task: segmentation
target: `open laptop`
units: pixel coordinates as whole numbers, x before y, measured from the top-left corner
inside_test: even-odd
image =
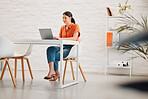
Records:
[[[39,30],[41,37],[42,40],[56,40],[53,38],[53,34],[51,28],[47,28],[49,29],[39,29]]]

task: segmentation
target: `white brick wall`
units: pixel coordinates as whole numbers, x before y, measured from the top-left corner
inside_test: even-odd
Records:
[[[6,37],[10,39],[40,39],[40,37],[38,29],[40,28],[44,28],[51,27],[53,31],[55,36],[58,36],[60,28],[63,24],[62,19],[62,13],[67,10],[71,11],[73,14],[77,24],[79,24],[81,33],[81,37],[84,41],[83,53],[81,58],[80,59],[82,67],[84,71],[95,72],[103,72],[104,67],[105,63],[105,55],[104,57],[105,51],[104,52],[105,48],[104,41],[105,43],[106,18],[106,8],[104,7],[108,6],[112,9],[115,14],[117,14],[118,8],[118,4],[119,2],[123,2],[126,0],[1,0],[0,3],[0,36]],[[33,70],[48,70],[48,64],[47,64],[45,51],[48,46],[40,46],[36,45],[38,46],[34,46],[31,56],[29,56]],[[134,9],[135,9],[134,14],[138,16],[137,17],[141,14],[148,15],[147,9],[148,10],[147,4],[148,6],[148,1],[146,0],[130,0],[129,2],[132,4]],[[148,69],[147,63],[141,60],[135,61],[134,59],[134,73],[147,73]]]

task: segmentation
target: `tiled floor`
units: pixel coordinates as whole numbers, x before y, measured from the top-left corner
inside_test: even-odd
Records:
[[[2,81],[0,81],[0,99],[148,99],[148,93],[135,90],[131,89],[124,88],[119,85],[135,81],[148,80],[148,77],[132,76],[134,77],[124,76],[110,75],[104,76],[106,75],[97,74],[85,73],[88,82],[84,83],[82,78],[80,74],[79,79],[79,84],[66,88],[62,89],[58,89],[58,81],[54,82],[50,82],[46,80],[43,79],[47,72],[43,71],[33,71],[34,77],[33,81],[32,79],[31,81],[28,71],[25,71],[25,77],[26,75],[25,83],[22,82],[21,75],[21,71],[18,72],[18,76],[16,80],[17,86],[18,87],[14,88],[8,71],[7,70]],[[70,79],[72,79],[71,73],[67,73],[66,76],[66,81],[70,81]]]

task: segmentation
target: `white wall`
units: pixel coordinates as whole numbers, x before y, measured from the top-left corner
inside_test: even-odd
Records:
[[[106,20],[106,8],[104,7],[108,6],[112,9],[115,14],[118,14],[118,4],[119,2],[123,2],[126,0],[1,0],[0,3],[0,36],[7,37],[10,39],[40,39],[40,37],[38,29],[40,28],[44,28],[51,27],[53,31],[55,36],[58,36],[60,28],[63,24],[62,19],[62,14],[63,12],[68,10],[72,12],[76,21],[77,24],[79,24],[81,33],[81,37],[84,41],[83,53],[81,58],[80,59],[82,67],[84,71],[95,72],[102,72],[104,71],[105,59],[105,42]],[[36,45],[38,46],[34,46],[31,56],[29,56],[33,70],[48,70],[48,65],[46,59],[46,48],[49,46],[40,46]],[[138,16],[137,17],[141,14],[148,15],[147,9],[148,10],[147,4],[148,6],[148,1],[146,0],[130,0],[129,2],[135,10],[134,9],[134,14]],[[141,60],[134,60],[134,69],[133,73],[137,74],[142,73],[147,73],[148,69],[147,63],[145,61]]]

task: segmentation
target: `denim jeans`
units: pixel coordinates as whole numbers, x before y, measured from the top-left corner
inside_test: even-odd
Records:
[[[47,54],[46,52],[47,56],[47,58],[48,64],[50,62],[54,62],[54,69],[55,71],[58,70],[58,61],[60,61],[60,47],[56,46],[51,46],[47,48]],[[63,58],[66,58],[68,55],[70,51],[73,46],[74,45],[64,45],[63,48]]]

